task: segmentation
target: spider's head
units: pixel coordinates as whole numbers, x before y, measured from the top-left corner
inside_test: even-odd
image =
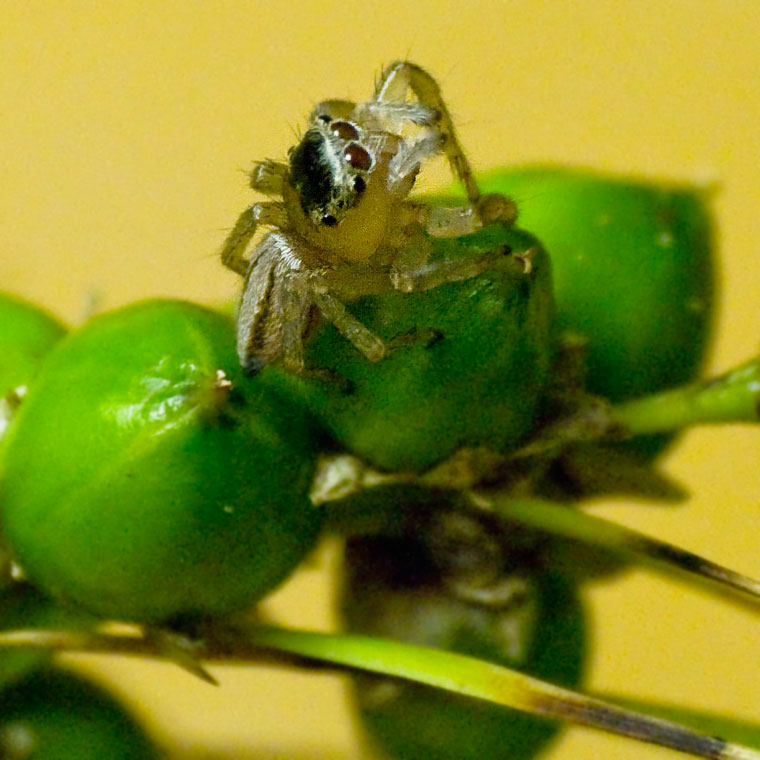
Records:
[[[360,119],[355,118],[355,105],[346,101],[325,101],[317,105],[311,115],[309,127],[298,144],[289,151],[289,172],[283,187],[283,196],[291,226],[316,248],[329,253],[344,261],[365,261],[386,241],[397,221],[397,204],[409,192],[406,187],[395,188],[389,179],[390,163],[401,138],[367,125]]]
[[[290,151],[289,158],[291,184],[298,195],[303,212],[318,226],[334,227],[342,220],[348,210],[356,206],[367,186],[368,176],[373,167],[373,159],[369,151],[361,143],[361,132],[359,127],[350,121],[334,120],[326,115],[306,131],[300,143]]]

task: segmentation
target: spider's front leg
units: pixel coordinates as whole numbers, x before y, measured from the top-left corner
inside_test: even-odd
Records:
[[[375,104],[392,104],[406,103],[407,92],[411,90],[417,98],[421,106],[428,110],[441,137],[441,149],[446,155],[451,165],[453,173],[459,178],[466,190],[469,199],[474,205],[480,199],[480,193],[471,166],[456,135],[453,123],[436,80],[425,70],[417,65],[407,61],[397,61],[386,67],[382,74],[373,99]]]
[[[436,80],[424,69],[408,61],[400,61],[392,64],[384,70],[373,99],[365,106],[372,112],[400,120],[410,121],[434,130],[433,135],[427,135],[418,140],[408,142],[406,150],[393,159],[401,173],[407,172],[424,158],[442,152],[447,156],[453,172],[465,188],[470,204],[482,225],[497,221],[512,225],[517,215],[515,205],[510,199],[497,194],[481,195],[470,163],[458,138],[450,115]],[[409,89],[417,98],[419,106],[406,102],[406,96]]]
[[[247,275],[237,314],[237,350],[241,364],[249,375],[254,375],[265,366],[280,364],[288,371],[299,374],[304,370],[303,338],[313,324],[314,308],[309,287],[308,274],[298,255],[297,240],[283,233],[273,232],[264,237],[256,247]]]
[[[391,270],[390,279],[393,288],[402,292],[408,293],[432,289],[444,284],[466,280],[476,277],[491,268],[498,265],[509,257],[521,274],[531,274],[531,261],[536,252],[534,248],[516,254],[508,246],[502,245],[484,254],[454,259],[437,260],[415,268],[407,269],[397,265]]]
[[[346,307],[339,294],[352,293],[354,297],[373,294],[378,295],[393,289],[402,290],[390,281],[388,271],[368,270],[357,280],[356,272],[348,269],[340,270],[333,269],[312,274],[312,300],[325,318],[369,361],[374,363],[383,360],[394,351],[415,345],[432,346],[442,337],[437,330],[430,329],[422,330],[413,329],[396,335],[387,340],[383,340],[356,318]],[[471,271],[467,276],[474,276],[475,272]]]
[[[320,278],[315,278],[312,282],[312,299],[323,316],[361,353],[371,362],[376,362],[386,358],[393,348],[382,340],[351,314],[339,298],[327,288]]]
[[[251,264],[245,257],[246,251],[259,225],[281,227],[287,226],[287,216],[282,204],[278,202],[260,202],[252,205],[242,213],[223,244],[220,254],[223,265],[245,277]],[[269,196],[281,196],[283,185],[288,170],[287,165],[267,160],[255,164],[249,176],[251,188]]]
[[[529,274],[532,268],[531,260],[537,251],[532,248],[522,251],[513,251],[508,245],[500,245],[485,253],[430,261],[430,237],[460,237],[472,234],[483,227],[473,207],[438,207],[420,203],[407,202],[404,209],[414,221],[407,224],[403,231],[403,238],[398,244],[389,272],[390,283],[394,289],[407,293],[431,289],[447,283],[463,281],[478,276],[491,267],[509,265],[522,274]]]
[[[424,229],[428,236],[440,238],[460,237],[475,233],[486,225],[496,222],[511,226],[517,217],[516,207],[510,199],[498,194],[489,194],[481,198],[482,203],[480,207],[471,205],[453,206],[438,206],[420,202],[409,201],[405,203],[407,214],[413,218],[415,224]]]
[[[249,183],[251,188],[266,195],[273,196],[282,196],[283,185],[288,171],[288,165],[268,159],[256,163],[249,175]]]
[[[340,273],[332,281],[329,277],[334,271],[309,270],[301,260],[313,256],[298,237],[275,231],[266,236],[256,247],[239,307],[237,323],[237,347],[241,363],[249,375],[255,374],[265,366],[279,364],[292,373],[336,380],[332,373],[305,367],[304,342],[315,325],[315,312],[319,312],[372,363],[384,358],[396,347],[394,342],[385,343],[350,313],[332,287],[342,280]],[[348,277],[347,282],[353,282],[353,277]]]
[[[244,277],[248,274],[251,263],[245,256],[246,251],[257,229],[261,225],[283,227],[287,226],[287,217],[283,204],[275,202],[262,202],[254,204],[245,210],[239,217],[235,225],[228,235],[221,249],[220,255],[223,265]]]

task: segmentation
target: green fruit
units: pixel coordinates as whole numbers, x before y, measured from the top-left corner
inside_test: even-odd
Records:
[[[0,694],[0,757],[10,760],[131,760],[158,760],[159,754],[137,724],[109,694],[78,676],[64,671],[45,670],[34,674]]]
[[[54,318],[38,308],[9,294],[0,293],[0,376],[0,395],[18,386],[26,385],[36,374],[42,360],[49,350],[65,335],[66,329]]]
[[[350,392],[339,382],[309,382],[307,393],[313,412],[341,446],[385,470],[426,470],[464,446],[486,446],[502,452],[517,444],[532,427],[551,362],[553,304],[549,260],[534,238],[523,232],[494,224],[478,233],[455,240],[435,240],[433,260],[482,255],[506,245],[517,253],[535,247],[532,272],[525,274],[514,256],[504,255],[503,260],[480,276],[415,293],[394,292],[362,299],[348,306],[354,315],[375,334],[388,341],[407,334],[421,338],[373,365],[331,326],[325,323],[315,336],[306,355],[309,366],[324,367],[349,381]],[[422,337],[437,333],[441,338],[431,343]]]
[[[501,192],[513,198],[518,205],[520,224],[542,239],[552,259],[558,328],[576,332],[588,338],[588,390],[616,401],[623,401],[682,384],[694,378],[702,365],[711,331],[714,295],[713,237],[708,192],[699,187],[613,177],[582,170],[553,167],[528,167],[497,171],[480,179],[484,192]],[[654,453],[666,438],[649,435],[636,443],[639,451]]]
[[[49,350],[65,335],[66,329],[51,316],[36,307],[9,294],[0,293],[0,437],[2,437],[12,415],[13,405],[5,398],[7,394],[18,388],[26,388],[36,374],[43,359]]]
[[[316,450],[309,421],[297,406],[285,403],[270,379],[244,379],[235,353],[232,323],[226,317],[189,303],[157,300],[139,303],[97,318],[62,342],[48,358],[8,435],[0,492],[3,505],[3,529],[12,552],[29,579],[47,592],[103,616],[140,621],[164,621],[183,616],[221,615],[249,606],[285,579],[312,545],[321,519],[307,497]]]
[[[576,686],[581,678],[586,645],[583,609],[574,584],[556,573],[531,567],[530,550],[515,551],[511,561],[498,558],[492,526],[483,526],[480,532],[465,521],[461,536],[445,535],[431,523],[414,537],[382,536],[352,538],[347,545],[343,613],[348,630],[461,653],[514,668],[567,687]],[[365,675],[355,679],[355,693],[361,721],[374,743],[388,756],[402,760],[529,760],[557,734],[559,724],[505,708],[415,684]]]

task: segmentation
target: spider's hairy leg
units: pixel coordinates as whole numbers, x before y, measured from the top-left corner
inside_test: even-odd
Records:
[[[451,117],[436,81],[427,71],[409,61],[400,61],[392,64],[384,70],[372,101],[377,106],[405,103],[407,91],[411,90],[424,108],[436,118],[432,125],[438,134],[439,142],[434,152],[443,152],[447,156],[454,175],[463,184],[469,200],[484,224],[496,221],[512,224],[517,216],[514,202],[500,195],[492,194],[481,196],[472,167],[457,136]],[[418,147],[413,142],[410,147],[411,152],[430,151],[430,146],[422,144]],[[415,112],[411,111],[405,118],[416,123],[424,123],[414,118]],[[414,104],[406,104],[408,108],[414,109]]]
[[[390,354],[391,348],[350,313],[339,299],[327,289],[315,282],[312,287],[312,299],[324,317],[333,324],[340,333],[351,342],[353,346],[371,362],[378,362]]]
[[[288,171],[288,165],[268,159],[260,162],[256,162],[249,175],[249,183],[251,188],[266,195],[273,196],[281,196],[284,181]]]
[[[472,205],[445,207],[416,202],[405,203],[408,214],[422,227],[429,236],[442,238],[459,237],[475,233],[486,225],[497,221],[510,226],[517,217],[516,207],[510,199],[499,195],[484,195],[481,201],[487,201],[486,213]]]
[[[412,91],[422,105],[432,110],[438,117],[436,126],[442,137],[442,151],[446,154],[454,174],[462,183],[466,190],[468,198],[474,205],[478,202],[481,194],[475,180],[472,168],[457,137],[451,117],[443,99],[440,89],[436,81],[426,70],[408,61],[399,61],[391,64],[384,70],[374,96],[374,101],[385,102],[405,102],[408,90]]]
[[[241,364],[251,376],[266,366],[282,362],[297,373],[303,365],[301,342],[303,334],[311,323],[313,309],[309,290],[304,277],[304,269],[287,234],[273,232],[264,237],[255,249],[238,310],[237,323],[237,350]]]
[[[432,289],[444,284],[466,280],[477,276],[504,261],[508,257],[520,273],[528,275],[531,271],[524,262],[529,262],[535,254],[535,249],[515,253],[507,246],[500,246],[478,257],[468,257],[457,259],[446,259],[429,263],[414,269],[403,269],[395,266],[391,271],[390,278],[394,289],[407,293]]]
[[[353,316],[344,306],[342,298],[352,301],[363,296],[387,293],[394,289],[389,276],[389,266],[376,267],[355,265],[350,267],[325,269],[315,276],[313,299],[327,319],[371,362],[379,361],[396,350],[419,344],[431,346],[441,337],[439,331],[414,329],[394,336],[386,340],[381,339]],[[404,250],[409,253],[408,268],[412,269],[420,266],[426,260],[428,248],[424,237],[419,241],[410,242]]]
[[[391,189],[393,190],[418,172],[421,163],[426,159],[440,154],[442,145],[440,133],[436,132],[427,133],[416,139],[401,142],[389,165],[389,176]]]
[[[314,309],[313,303],[306,278],[302,272],[296,272],[284,277],[280,285],[280,317],[282,321],[281,345],[282,363],[286,371],[297,374],[303,374],[305,370],[304,343],[304,338],[313,322],[312,313]]]
[[[222,263],[228,268],[245,277],[251,264],[245,257],[246,251],[259,225],[265,225],[284,228],[287,224],[287,217],[283,204],[274,202],[254,203],[240,215],[235,225],[225,240],[220,253]]]

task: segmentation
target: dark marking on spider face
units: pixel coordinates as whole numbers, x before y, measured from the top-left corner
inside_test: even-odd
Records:
[[[327,147],[325,138],[317,128],[307,130],[301,142],[292,150],[290,157],[290,168],[293,184],[299,193],[301,206],[305,213],[309,214],[313,211],[325,209],[333,195],[333,171],[327,153]]]
[[[356,142],[346,144],[346,140],[359,139],[358,128],[347,122],[334,122],[326,129],[321,126],[313,127],[307,131],[299,144],[291,150],[289,160],[292,185],[298,193],[301,207],[306,214],[324,226],[336,226],[347,209],[355,205],[366,187],[366,181],[359,174],[369,172],[373,163],[372,158],[367,150]]]

